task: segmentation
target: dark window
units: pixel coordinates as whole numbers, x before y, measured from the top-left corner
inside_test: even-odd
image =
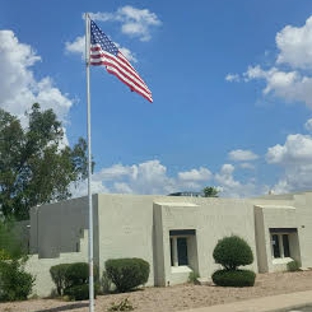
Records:
[[[189,236],[196,235],[196,231],[193,229],[185,229],[181,230],[170,230],[169,233],[170,236]]]
[[[177,240],[178,258],[178,264],[179,266],[184,265],[188,265],[187,245],[187,238],[183,237],[178,237]]]
[[[269,231],[270,229],[270,233],[297,233],[297,228],[270,228]]]
[[[171,262],[171,266],[174,266],[173,253],[173,240],[174,239],[170,238],[170,250]]]
[[[272,234],[272,240],[273,250],[273,254],[274,258],[280,258],[281,256],[280,251],[279,240],[279,236],[276,234]]]
[[[283,243],[284,253],[284,257],[290,257],[289,239],[289,238],[288,234],[283,234]]]

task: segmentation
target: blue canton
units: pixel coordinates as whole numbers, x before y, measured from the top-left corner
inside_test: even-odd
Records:
[[[116,46],[102,31],[91,19],[91,43],[92,45],[96,44],[100,44],[101,48],[105,51],[116,56],[117,56],[118,52],[118,48]]]

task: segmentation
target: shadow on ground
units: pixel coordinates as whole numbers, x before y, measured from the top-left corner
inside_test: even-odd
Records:
[[[78,309],[87,307],[90,305],[87,303],[73,303],[75,304],[71,304],[57,307],[44,309],[38,310],[33,312],[56,312],[69,311],[74,309]]]

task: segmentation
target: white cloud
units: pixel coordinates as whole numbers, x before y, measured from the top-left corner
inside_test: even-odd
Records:
[[[122,183],[117,182],[115,184],[114,182],[114,187],[113,187],[116,192],[122,194],[129,194],[134,193],[134,192],[128,184],[126,183],[120,182]]]
[[[246,162],[242,163],[239,165],[239,166],[244,169],[248,169],[252,170],[256,168],[255,167],[253,164]]]
[[[17,38],[11,30],[0,30],[0,37],[0,107],[21,118],[22,122],[25,122],[24,112],[30,109],[33,103],[38,102],[43,109],[52,108],[61,121],[65,121],[70,108],[74,101],[70,99],[67,94],[63,94],[54,84],[52,78],[48,76],[40,80],[36,80],[33,73],[32,68],[42,58],[36,54],[32,47],[26,44],[19,42]]]
[[[248,150],[236,149],[238,150],[234,150],[230,152],[229,152],[228,156],[230,160],[235,161],[251,161],[256,159],[260,156],[257,155],[253,152],[249,150]]]
[[[240,76],[237,74],[233,74],[229,73],[225,78],[226,81],[231,82],[239,82],[240,80]]]
[[[311,190],[312,186],[312,165],[308,164],[297,164],[295,165],[291,165],[284,168],[284,174],[273,187],[273,193],[278,194],[283,194],[296,191]]]
[[[211,172],[206,168],[202,167],[200,167],[199,170],[195,169],[189,170],[191,171],[179,172],[178,174],[178,178],[182,181],[208,181],[212,176]]]
[[[73,182],[71,183],[70,187],[70,191],[71,193],[73,198],[81,197],[82,196],[86,196],[88,193],[88,187],[87,180],[83,180],[85,181]],[[101,181],[92,181],[91,186],[92,194],[103,193],[109,193],[109,190],[105,187]]]
[[[308,164],[312,162],[312,137],[308,135],[296,134],[292,135],[288,135],[288,136],[284,145],[278,144],[274,146],[269,148],[266,157],[268,163],[273,164],[285,165],[292,164]]]
[[[221,191],[221,196],[230,197],[243,197],[250,196],[256,193],[254,182],[246,183],[242,183],[234,179],[233,175],[234,171],[234,166],[230,164],[223,165],[219,173],[213,175],[209,169],[204,167],[194,168],[188,171],[179,172],[174,176],[169,176],[167,172],[167,168],[157,160],[150,160],[138,164],[128,165],[116,164],[107,168],[103,168],[98,172],[94,174],[92,180],[97,191],[101,192],[112,193],[157,194],[166,195],[173,192],[182,191],[201,191],[205,186],[214,185]],[[77,196],[87,195],[87,186],[85,181],[78,188],[78,192],[72,192]]]
[[[99,172],[94,174],[93,179],[94,181],[99,182],[106,186],[109,192],[135,193],[138,194],[166,194],[172,192],[174,189],[174,180],[167,175],[167,168],[161,164],[158,160],[151,160],[142,163],[129,166],[120,164],[116,164],[110,167],[101,169]]]
[[[248,197],[254,195],[256,192],[256,186],[253,182],[249,182],[244,184],[235,179],[233,175],[235,168],[232,164],[224,164],[221,168],[220,172],[215,175],[215,179],[218,184],[218,188],[220,189],[220,195],[227,197],[237,198],[242,197]]]
[[[130,177],[130,178],[135,180],[137,177],[138,171],[138,167],[134,165],[132,166],[124,166],[121,164],[116,164],[111,167],[107,168],[103,168],[101,171],[94,175],[94,180],[102,180],[107,181],[124,178],[125,177]]]
[[[307,131],[312,132],[312,118],[308,120],[307,121],[304,126],[306,130],[309,130]]]
[[[167,168],[163,165],[157,160],[151,160],[140,164],[136,166],[138,171],[136,178],[137,179],[133,179],[132,188],[136,193],[141,192],[144,194],[161,194],[165,193],[166,194],[172,192],[175,188],[173,179],[167,176]]]
[[[311,189],[312,187],[312,137],[308,135],[294,134],[287,137],[284,145],[278,144],[269,148],[266,157],[268,163],[277,165],[283,168],[284,171],[282,176],[273,188],[274,193],[284,193],[292,191]]]
[[[276,36],[276,45],[280,51],[277,59],[277,63],[286,63],[294,68],[299,68],[306,69],[307,67],[312,68],[312,16],[307,19],[305,24],[301,27],[297,27],[288,25],[281,30]]]
[[[69,53],[80,54],[83,58],[85,54],[85,36],[79,36],[72,42],[66,42],[65,45],[65,51]]]
[[[289,102],[304,102],[308,106],[312,108],[312,78],[308,76],[302,74],[297,71],[291,71],[287,72],[280,70],[276,67],[272,67],[272,69],[264,70],[258,65],[254,67],[249,67],[247,71],[244,73],[245,81],[248,81],[256,79],[264,79],[266,83],[266,87],[262,90],[264,95],[272,94]]]
[[[65,43],[65,52],[67,53],[76,54],[80,55],[83,60],[84,60],[85,54],[85,36],[78,36],[74,41]],[[114,43],[123,54],[128,60],[128,61],[136,64],[137,60],[134,53],[129,50],[128,48],[122,47],[118,43],[114,42]]]
[[[138,37],[142,41],[149,41],[151,38],[151,27],[161,26],[161,22],[155,13],[151,12],[147,9],[138,9],[132,6],[128,5],[120,8],[115,12],[113,13],[106,12],[90,13],[91,19],[98,20],[104,22],[113,21],[121,23],[121,31],[125,34],[134,37]]]
[[[253,66],[249,66],[247,70],[242,76],[242,80],[246,82],[253,80],[264,80],[266,85],[263,91],[264,96],[272,95],[276,97],[280,98],[286,102],[303,102],[312,109],[312,78],[311,74],[312,64],[312,16],[307,19],[305,26],[299,27],[288,25],[276,34],[276,45],[278,52],[275,64],[271,68],[264,69],[259,65]],[[281,67],[284,64],[290,65],[291,69],[285,69],[285,66]]]

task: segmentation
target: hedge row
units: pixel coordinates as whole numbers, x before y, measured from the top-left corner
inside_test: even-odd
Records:
[[[243,287],[254,286],[256,274],[252,271],[248,270],[217,270],[217,271],[213,273],[212,278],[213,282],[217,285],[219,286],[236,287]]]
[[[106,261],[105,266],[105,277],[115,285],[117,292],[126,292],[146,283],[149,277],[150,269],[148,262],[142,259],[136,258],[127,258],[123,259],[114,259]],[[88,263],[73,263],[71,264],[62,264],[51,267],[50,272],[52,279],[55,283],[57,292],[59,296],[67,295],[70,299],[79,300],[84,300],[89,298],[89,268]],[[96,266],[94,270],[95,290],[96,295],[98,291],[98,270]]]

